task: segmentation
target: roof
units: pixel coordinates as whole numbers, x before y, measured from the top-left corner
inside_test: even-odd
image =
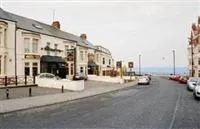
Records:
[[[3,19],[16,22],[17,28],[22,29],[33,32],[38,33],[55,37],[60,38],[77,42],[77,46],[78,45],[85,47],[93,48],[94,50],[95,46],[93,44],[88,41],[85,41],[80,38],[80,37],[70,33],[55,28],[50,25],[44,23],[28,18],[17,15],[3,10],[3,9],[0,8],[0,18]]]

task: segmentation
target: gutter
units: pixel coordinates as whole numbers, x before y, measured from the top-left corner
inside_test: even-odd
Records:
[[[15,51],[14,49],[15,57],[15,76],[17,76],[17,24],[15,22],[15,34],[14,45]]]

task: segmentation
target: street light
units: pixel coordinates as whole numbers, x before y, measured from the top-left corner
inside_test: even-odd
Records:
[[[139,53],[139,75],[141,75],[141,55]]]
[[[175,76],[175,50],[173,50],[173,73]]]

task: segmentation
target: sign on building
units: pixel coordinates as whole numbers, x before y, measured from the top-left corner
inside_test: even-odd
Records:
[[[134,63],[132,62],[128,62],[128,66],[129,68],[133,68],[134,67]]]
[[[118,68],[122,68],[122,61],[117,61],[116,64],[117,69]]]
[[[74,61],[74,57],[75,53],[74,55],[74,49],[71,49],[67,50],[67,58],[66,56],[67,61]]]

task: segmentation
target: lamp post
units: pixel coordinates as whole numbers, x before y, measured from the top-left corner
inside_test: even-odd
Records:
[[[139,75],[141,75],[141,54],[139,54]]]
[[[175,76],[175,50],[173,50],[173,73]]]

